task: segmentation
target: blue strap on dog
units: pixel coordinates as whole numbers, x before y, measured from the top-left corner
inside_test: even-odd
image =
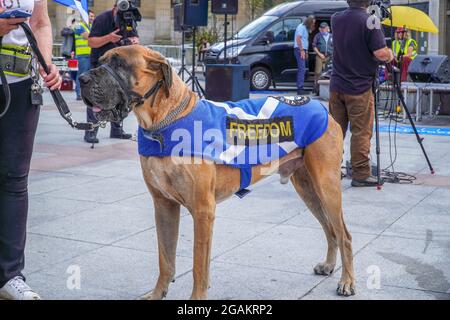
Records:
[[[251,191],[246,188],[251,184],[252,174],[252,168],[250,167],[243,167],[245,168],[240,168],[240,190],[234,194],[236,194],[241,199],[251,192]]]

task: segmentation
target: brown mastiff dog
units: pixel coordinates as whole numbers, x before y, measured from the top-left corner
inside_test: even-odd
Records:
[[[194,164],[171,157],[141,157],[143,175],[154,202],[158,244],[160,274],[154,290],[142,298],[161,299],[165,297],[170,283],[174,280],[176,252],[180,218],[180,206],[187,207],[194,221],[194,251],[192,299],[205,299],[210,285],[209,277],[212,239],[216,205],[238,191],[240,186],[240,174],[239,169],[206,161]],[[117,48],[108,52],[101,60],[103,65],[80,76],[82,95],[87,106],[92,108],[99,120],[117,121],[125,117],[130,111],[134,111],[141,127],[148,129],[160,123],[184,102],[185,106],[176,118],[184,117],[195,107],[198,98],[177,75],[172,75],[172,69],[164,57],[155,51],[137,45]],[[313,271],[319,275],[330,275],[335,267],[338,248],[342,258],[342,275],[338,285],[337,294],[347,296],[355,294],[355,280],[353,266],[351,236],[345,225],[342,210],[340,168],[343,150],[343,140],[341,128],[330,115],[328,128],[323,136],[303,150],[297,149],[275,162],[253,167],[251,184],[256,183],[271,173],[280,173],[282,182],[291,181],[295,189],[324,229],[328,246],[325,261],[316,265]]]

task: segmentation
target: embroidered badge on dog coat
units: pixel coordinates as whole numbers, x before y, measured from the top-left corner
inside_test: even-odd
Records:
[[[328,113],[326,109],[320,102],[304,97],[287,98],[283,97],[267,97],[269,98],[253,99],[224,103],[205,100],[200,100],[189,114],[157,132],[149,132],[140,127],[138,131],[138,142],[139,154],[146,157],[163,157],[167,156],[182,157],[195,157],[207,160],[241,169],[241,190],[246,188],[250,184],[251,178],[251,168],[280,158],[297,148],[304,148],[321,137],[328,127]]]

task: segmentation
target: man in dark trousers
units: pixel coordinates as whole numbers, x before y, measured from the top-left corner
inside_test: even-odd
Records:
[[[308,94],[308,91],[303,89],[306,71],[306,62],[308,58],[309,42],[309,34],[314,30],[316,21],[314,16],[311,15],[306,18],[304,22],[298,25],[295,32],[294,43],[294,54],[297,61],[297,67],[298,65],[297,74],[297,94],[300,95]]]
[[[367,9],[371,2],[370,0],[347,0],[349,8],[345,11],[334,14],[331,21],[331,26],[333,30],[334,43],[333,58],[333,68],[330,86],[330,112],[340,125],[345,136],[349,123],[351,134],[351,162],[353,171],[352,186],[356,187],[377,186],[377,179],[371,175],[371,170],[369,157],[370,153],[370,142],[373,130],[374,114],[374,106],[373,85],[380,62],[391,62],[394,58],[391,50],[386,46],[385,37],[381,29],[381,23],[374,23],[374,17],[367,14]]]
[[[91,68],[95,68],[99,66],[99,58],[108,51],[121,45],[121,41],[123,37],[120,33],[119,25],[116,18],[118,9],[116,0],[116,3],[112,9],[104,12],[95,19],[89,36],[89,45],[92,49],[91,54]],[[110,137],[120,139],[131,139],[131,135],[124,132],[122,127],[122,123],[117,123],[111,122],[111,128]],[[89,143],[98,143],[97,134],[97,130],[93,131],[86,131],[85,134],[84,140]],[[91,109],[87,108],[87,121],[95,123],[97,122]],[[136,37],[129,37],[127,44],[139,44],[139,39],[136,33]]]

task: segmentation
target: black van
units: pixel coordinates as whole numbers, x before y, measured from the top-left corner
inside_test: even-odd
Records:
[[[348,6],[346,1],[298,1],[283,3],[266,12],[264,15],[245,26],[227,42],[227,62],[250,65],[251,69],[251,86],[253,90],[266,90],[272,85],[295,85],[296,79],[297,65],[293,50],[295,31],[297,27],[307,16],[312,14],[316,16],[316,29],[310,36],[310,43],[318,29],[318,25],[324,21],[330,23],[331,16],[336,12],[345,10]],[[205,55],[204,64],[219,64],[224,63],[224,43],[213,44]],[[310,72],[307,72],[305,87],[310,89],[313,85],[313,73],[315,62],[315,55],[310,44],[310,52],[307,67]]]

